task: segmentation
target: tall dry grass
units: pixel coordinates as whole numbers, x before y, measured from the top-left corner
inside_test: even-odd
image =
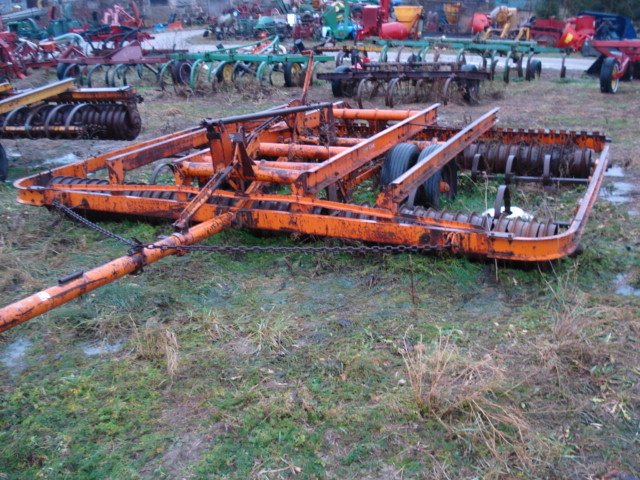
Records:
[[[417,345],[411,346],[405,337],[401,351],[415,404],[424,420],[435,420],[455,437],[462,438],[476,450],[483,452],[485,478],[496,477],[513,469],[527,471],[543,461],[553,446],[540,438],[522,410],[511,402],[508,395],[511,380],[507,374],[507,369],[497,356],[486,354],[477,359],[469,352],[463,352],[452,340],[450,336],[440,335],[432,344],[425,344],[421,338]]]
[[[132,342],[133,342],[137,356],[142,359],[154,361],[165,360],[167,375],[173,379],[179,370],[180,349],[176,334],[172,331],[168,329],[160,327],[155,320],[156,319],[150,318],[143,327],[138,327],[132,321],[133,329]]]

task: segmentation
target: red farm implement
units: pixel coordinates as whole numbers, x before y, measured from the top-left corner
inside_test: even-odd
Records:
[[[363,242],[355,251],[424,252],[440,250],[456,254],[518,262],[544,262],[575,253],[607,167],[609,146],[606,138],[599,133],[497,128],[497,108],[460,129],[437,124],[437,104],[422,110],[367,110],[351,108],[342,103],[305,105],[297,102],[253,114],[205,120],[198,126],[15,181],[20,203],[58,208],[90,225],[83,214],[164,219],[173,222],[173,233],[149,243],[124,240],[131,248],[129,254],[96,268],[69,275],[57,285],[0,309],[0,332],[124,276],[141,271],[144,266],[171,255],[209,247],[196,244],[225,229],[233,227],[340,238]],[[456,202],[456,198],[474,195],[485,199],[485,181],[496,185],[495,215],[478,213]],[[532,216],[513,218],[510,198],[516,198],[531,200],[525,207]],[[544,185],[554,185],[556,189],[544,191]],[[551,192],[561,192],[556,203]]]
[[[601,54],[586,72],[590,75],[599,77],[600,81],[600,90],[604,93],[617,93],[620,80],[631,80],[635,72],[640,70],[640,39],[634,39],[632,40],[612,40],[592,41],[592,47]]]

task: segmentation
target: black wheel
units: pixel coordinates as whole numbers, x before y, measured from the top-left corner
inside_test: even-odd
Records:
[[[5,151],[1,144],[0,146],[0,182],[4,182],[7,178],[8,174],[8,159]]]
[[[56,74],[59,80],[62,80],[66,78],[72,78],[77,76],[80,72],[80,67],[76,64],[59,63],[56,68]]]
[[[464,81],[462,94],[463,98],[466,102],[471,103],[476,102],[479,96],[480,80],[474,79],[465,79]],[[460,72],[477,72],[477,66],[472,64],[465,64],[460,67]]]
[[[600,76],[600,92],[613,94],[617,92],[619,84],[619,78],[616,78],[619,72],[620,66],[618,60],[612,57],[608,57],[604,59],[601,67]]]
[[[535,59],[531,59],[527,66],[525,79],[529,81],[532,80],[539,80],[541,75],[542,66],[540,60]]]
[[[284,86],[287,87],[302,86],[304,79],[304,68],[303,64],[299,63],[290,62],[286,62],[284,65]]]
[[[450,199],[454,199],[457,194],[457,164],[452,160],[424,182],[410,198],[411,206],[421,205],[427,207],[440,208],[440,200],[442,197]],[[434,152],[440,149],[440,145],[436,144],[426,147],[420,154],[417,161],[419,163]]]
[[[334,97],[352,96],[354,88],[352,80],[333,79],[331,82],[331,86]],[[334,73],[344,73],[351,72],[351,68],[345,65],[341,65],[335,69]],[[351,94],[348,93],[351,92]]]
[[[382,187],[386,187],[394,180],[404,173],[415,164],[420,152],[419,148],[416,145],[408,143],[400,143],[391,148],[388,152],[383,165],[380,176],[380,182]]]
[[[427,207],[440,208],[440,185],[442,178],[441,169],[429,178],[414,192],[409,196],[409,202],[411,207],[419,205]],[[417,161],[419,163],[434,152],[440,149],[440,145],[435,144],[427,147],[421,151]]]
[[[441,168],[440,172],[441,174],[441,181],[447,184],[447,188],[446,192],[441,192],[445,198],[453,200],[457,196],[458,182],[457,176],[458,172],[458,167],[455,160],[451,160],[448,164]]]
[[[192,66],[191,63],[184,61],[176,61],[171,65],[172,71],[171,71],[173,78],[175,84],[184,85],[188,85],[190,82],[191,70]]]

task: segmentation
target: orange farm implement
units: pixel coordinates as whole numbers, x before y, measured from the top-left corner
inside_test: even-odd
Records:
[[[78,217],[84,213],[163,218],[173,222],[173,233],[151,244],[131,243],[129,254],[94,269],[70,275],[52,287],[0,309],[0,332],[126,275],[138,272],[146,265],[172,254],[182,254],[208,245],[192,245],[228,228],[248,228],[364,241],[357,249],[384,248],[390,251],[447,251],[454,254],[519,262],[543,262],[574,254],[598,193],[608,161],[609,143],[601,133],[497,128],[497,108],[459,129],[437,125],[437,104],[422,110],[362,110],[340,103],[306,104],[296,101],[284,106],[247,115],[205,120],[198,126],[15,181],[21,203],[38,206],[56,207]],[[495,196],[495,217],[457,206],[455,197],[476,192],[482,203],[490,190]],[[510,198],[526,198],[533,203],[524,205],[533,215],[554,213],[559,217],[536,220],[533,216],[513,218]],[[562,192],[553,211],[552,192]],[[150,180],[139,183],[145,174]],[[369,196],[362,202],[363,190]]]

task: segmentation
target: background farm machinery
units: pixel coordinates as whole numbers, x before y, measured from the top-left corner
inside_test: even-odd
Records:
[[[635,29],[629,18],[618,15],[590,11],[581,12],[575,17],[568,18],[565,23],[554,18],[536,20],[532,23],[530,31],[531,38],[537,41],[540,45],[561,48],[566,48],[577,51],[589,56],[601,54],[592,45],[592,41],[633,39],[637,37]]]
[[[351,59],[351,66],[338,64],[334,72],[317,74],[318,79],[331,82],[334,97],[353,97],[361,109],[365,102],[384,96],[384,105],[391,107],[395,104],[437,100],[446,104],[454,95],[469,103],[476,103],[479,98],[480,86],[483,81],[494,79],[499,59],[503,61],[503,81],[509,83],[513,63],[518,76],[527,80],[534,80],[540,77],[543,63],[533,56],[545,50],[534,42],[522,42],[506,40],[474,40],[450,38],[442,38],[430,40],[408,41],[381,41],[377,62],[368,61],[368,51],[353,47],[337,54],[336,58],[340,60],[348,55]],[[455,51],[455,58],[450,61],[443,61],[440,56],[449,49]],[[395,62],[389,62],[390,48],[397,48]],[[478,64],[468,63],[474,56],[480,59]],[[564,63],[560,75],[565,74]]]
[[[623,80],[631,80],[634,76],[634,72],[640,71],[640,40],[636,39],[631,39],[627,40],[596,40],[592,42],[592,48],[600,54],[597,60],[587,69],[587,74],[598,77],[600,81],[600,92],[615,94],[618,90],[619,82]]]
[[[273,37],[240,46],[226,48],[220,45],[217,50],[201,53],[192,53],[173,51],[144,51],[137,41],[112,51],[106,56],[87,56],[79,55],[59,58],[58,74],[60,78],[73,76],[79,83],[94,86],[102,82],[108,86],[125,85],[144,78],[146,72],[150,72],[152,81],[158,82],[162,89],[171,88],[182,91],[189,88],[192,93],[217,91],[219,87],[234,85],[239,86],[249,81],[265,86],[279,83],[284,87],[302,86],[302,79],[307,68],[311,65],[309,52],[303,53],[299,52],[289,53],[281,43],[279,37]],[[316,56],[313,61],[320,63],[335,60],[330,56]],[[283,78],[276,80],[276,73]]]
[[[598,192],[608,160],[608,142],[598,133],[496,128],[497,108],[460,129],[437,125],[437,105],[419,111],[350,109],[346,104],[292,104],[253,114],[204,120],[201,125],[16,181],[21,203],[58,208],[78,218],[84,213],[152,217],[173,221],[174,233],[150,243],[124,240],[131,248],[129,254],[90,271],[81,271],[60,280],[59,284],[0,310],[0,332],[130,273],[140,272],[145,265],[172,254],[183,254],[192,249],[207,249],[206,245],[192,245],[230,227],[343,238],[363,242],[355,251],[381,251],[380,243],[390,252],[411,250],[421,252],[440,250],[477,257],[541,263],[574,253]],[[460,209],[455,198],[473,194],[477,184],[463,179],[473,177],[503,182],[497,191],[494,216]],[[510,216],[515,191],[522,202],[532,216],[516,218]],[[552,199],[554,190],[563,192],[557,204]],[[576,208],[566,207],[570,198],[576,202]],[[556,186],[540,195],[544,185]],[[535,220],[535,214],[543,214],[545,219]]]
[[[14,89],[8,82],[0,84],[0,138],[21,138],[34,139],[43,138],[66,139],[93,139],[134,140],[141,130],[141,121],[136,104],[142,100],[132,87],[97,89],[75,88],[72,79],[67,79],[41,87],[22,91]],[[5,181],[8,171],[8,162],[4,149],[0,145],[0,181]]]

